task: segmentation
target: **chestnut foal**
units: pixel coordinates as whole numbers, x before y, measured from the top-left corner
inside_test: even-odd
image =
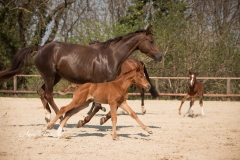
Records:
[[[192,117],[195,117],[194,113],[194,109],[193,108],[194,102],[197,96],[199,96],[200,100],[199,101],[200,107],[201,105],[201,110],[202,116],[204,116],[203,105],[203,100],[202,102],[204,90],[203,84],[201,82],[197,81],[196,77],[198,73],[196,71],[196,73],[189,71],[190,83],[190,85],[189,85],[187,94],[185,95],[181,102],[181,104],[179,108],[179,115],[181,115],[181,108],[183,104],[188,97],[191,97],[190,106],[188,111],[184,116],[184,117],[188,115],[191,109],[191,113]]]
[[[44,131],[52,127],[55,122],[65,113],[64,119],[62,120],[57,132],[57,134],[60,138],[62,131],[63,127],[71,116],[75,114],[81,110],[87,107],[92,102],[104,104],[108,104],[110,105],[112,125],[113,135],[113,140],[118,140],[119,138],[116,131],[117,115],[117,108],[119,107],[126,111],[131,117],[135,119],[142,128],[142,129],[146,131],[150,134],[152,134],[148,127],[143,124],[139,119],[135,112],[130,108],[126,102],[127,98],[128,98],[127,89],[134,83],[138,85],[147,90],[150,90],[150,85],[145,76],[144,77],[143,65],[139,62],[138,66],[132,70],[119,77],[115,80],[110,82],[102,83],[86,83],[77,87],[73,94],[73,100],[66,106],[62,107],[52,121],[45,126]]]

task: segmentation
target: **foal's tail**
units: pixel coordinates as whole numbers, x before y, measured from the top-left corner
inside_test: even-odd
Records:
[[[149,91],[154,99],[155,98],[156,98],[160,96],[157,91],[155,87],[151,82],[146,68],[144,64],[142,61],[140,61],[142,65],[144,65],[144,71],[146,78],[150,84],[151,86],[150,90]]]
[[[38,50],[39,46],[32,46],[30,47],[26,47],[21,49],[14,55],[11,66],[9,69],[4,70],[0,72],[0,84],[4,82],[6,80],[16,75],[21,73],[29,66],[30,58],[30,53],[31,53]]]

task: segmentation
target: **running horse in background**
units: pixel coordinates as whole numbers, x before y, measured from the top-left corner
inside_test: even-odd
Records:
[[[68,105],[61,107],[60,111],[56,115],[51,122],[50,122],[44,127],[43,131],[45,131],[53,126],[53,125],[64,113],[65,115],[58,129],[57,134],[60,138],[63,128],[70,117],[88,106],[92,102],[104,104],[110,104],[110,112],[112,123],[113,139],[118,140],[119,138],[116,131],[117,115],[117,108],[119,107],[126,111],[131,117],[135,119],[142,128],[142,129],[146,131],[150,134],[152,134],[148,127],[143,124],[139,119],[135,112],[129,107],[126,101],[128,97],[127,89],[134,83],[149,91],[150,87],[151,87],[144,75],[143,66],[140,62],[137,66],[132,66],[136,68],[134,68],[130,71],[126,72],[113,81],[105,83],[86,83],[78,86],[73,95],[73,100]]]
[[[201,105],[201,110],[202,116],[204,116],[203,105],[203,100],[202,102],[204,90],[203,84],[201,82],[197,81],[196,77],[198,73],[196,71],[196,73],[189,71],[190,82],[189,85],[187,94],[185,95],[181,102],[181,104],[179,108],[179,115],[181,115],[181,108],[183,104],[187,98],[191,97],[189,110],[188,111],[184,116],[190,115],[189,114],[191,110],[191,113],[192,117],[195,117],[193,108],[194,102],[197,96],[199,96],[200,100],[199,101],[200,107]]]
[[[34,46],[23,48],[16,53],[14,57],[10,68],[0,72],[0,83],[14,76],[23,72],[28,67],[30,56],[33,51],[37,51],[34,57],[34,63],[36,68],[44,80],[44,83],[38,91],[45,110],[45,119],[48,123],[50,120],[51,111],[49,104],[54,110],[57,115],[59,110],[53,99],[53,87],[63,78],[72,83],[81,84],[89,82],[93,83],[108,82],[114,80],[120,73],[120,69],[122,64],[135,50],[139,50],[155,60],[159,62],[162,58],[162,54],[155,43],[151,31],[151,27],[147,27],[147,30],[140,30],[100,43],[94,47],[60,42],[52,42],[48,43],[43,46]]]

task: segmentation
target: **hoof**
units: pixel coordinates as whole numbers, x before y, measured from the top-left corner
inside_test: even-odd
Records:
[[[82,127],[83,125],[84,127],[84,121],[83,120],[79,120],[77,127],[78,128]]]
[[[104,107],[103,107],[100,109],[104,112],[106,112],[106,108]]]
[[[65,95],[67,93],[61,92],[63,91],[59,91],[57,92],[61,95]]]
[[[121,139],[118,137],[112,137],[114,138],[112,139],[117,141]]]
[[[105,122],[105,120],[103,116],[100,120],[100,125],[104,124]]]
[[[46,117],[45,118],[46,123],[49,123],[50,121],[50,119]]]
[[[146,109],[142,111],[143,114],[147,113],[146,112]]]

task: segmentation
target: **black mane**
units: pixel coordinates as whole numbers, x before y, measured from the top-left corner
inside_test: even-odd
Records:
[[[146,32],[146,30],[142,29],[143,30],[138,30],[134,32],[129,33],[125,35],[116,37],[112,39],[110,39],[104,42],[100,42],[98,43],[104,47],[107,47],[111,44],[109,43],[115,42],[119,42],[122,38],[132,35],[139,33]],[[151,34],[150,32],[149,34]]]

